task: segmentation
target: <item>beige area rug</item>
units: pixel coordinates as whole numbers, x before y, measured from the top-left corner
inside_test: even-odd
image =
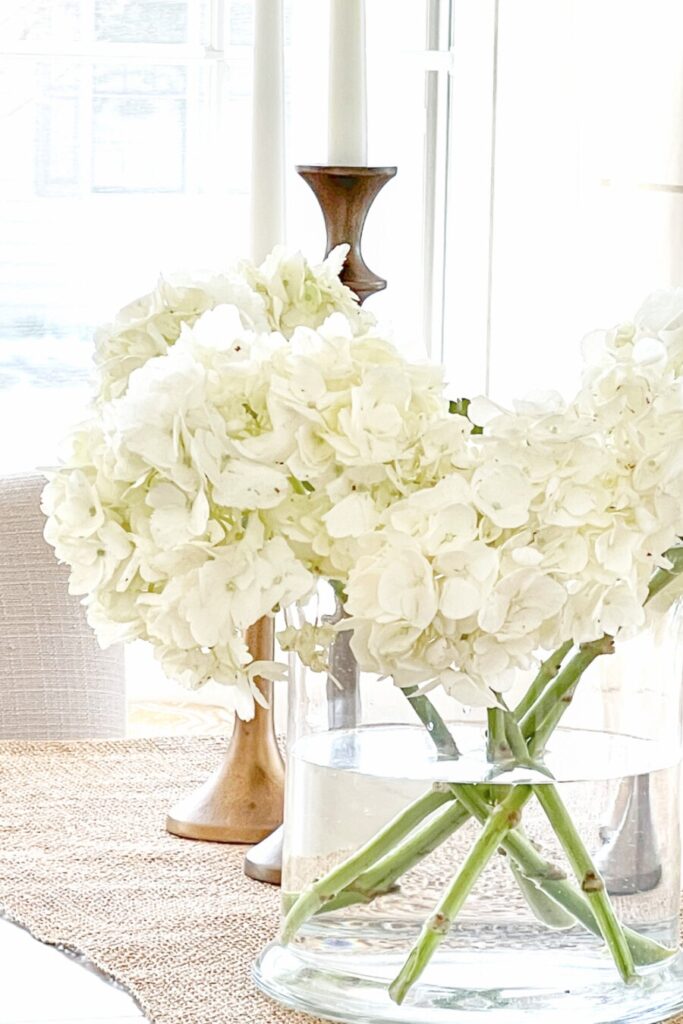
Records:
[[[285,1010],[258,993],[249,978],[252,960],[278,929],[279,890],[248,880],[241,871],[245,847],[182,840],[164,832],[165,812],[179,796],[200,783],[218,763],[227,742],[223,736],[61,743],[0,742],[0,909],[46,943],[61,945],[81,954],[131,992],[153,1024],[313,1024],[313,1018]],[[412,880],[416,900],[430,888],[429,868]],[[424,906],[427,914],[434,900],[429,896]],[[507,874],[503,863],[493,869]],[[438,855],[450,857],[445,847]]]
[[[261,947],[275,935],[278,925],[279,890],[247,879],[241,871],[245,847],[187,841],[168,835],[163,828],[166,810],[181,794],[198,785],[217,764],[225,747],[225,737],[78,742],[74,743],[0,742],[0,909],[42,941],[75,949],[130,991],[153,1024],[311,1024],[312,1018],[285,1010],[259,994],[250,981],[250,965]]]

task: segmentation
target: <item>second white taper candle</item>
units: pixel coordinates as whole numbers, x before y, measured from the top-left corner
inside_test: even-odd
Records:
[[[251,218],[252,258],[257,262],[262,261],[275,245],[285,241],[284,154],[284,59],[283,0],[254,0],[254,52],[252,137]]]
[[[365,0],[330,0],[329,68],[328,135],[328,165],[365,166],[367,162],[367,100],[366,65]]]

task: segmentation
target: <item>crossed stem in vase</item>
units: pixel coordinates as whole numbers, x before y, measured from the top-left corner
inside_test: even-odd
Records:
[[[604,941],[624,982],[631,983],[636,977],[636,968],[667,960],[676,952],[619,923],[603,881],[542,761],[547,743],[569,706],[582,675],[596,658],[614,652],[613,638],[608,636],[584,645],[568,660],[572,642],[565,643],[544,662],[523,698],[513,711],[502,704],[488,711],[487,754],[492,765],[491,780],[513,766],[525,766],[550,777],[547,782],[511,786],[440,782],[411,804],[349,858],[306,888],[288,910],[282,929],[282,940],[288,942],[311,916],[358,903],[366,903],[393,890],[399,878],[426,857],[473,817],[483,828],[465,860],[424,925],[405,962],[389,989],[392,999],[401,1004],[448,932],[480,875],[498,849],[506,853],[511,871],[536,917],[552,928],[566,928],[578,924]],[[524,807],[533,797],[540,805],[562,847],[577,881],[574,885],[561,869],[543,857],[524,833],[522,818]],[[406,696],[427,728],[441,756],[452,759],[459,753],[449,730],[428,698],[408,689]],[[683,570],[683,547],[668,553],[673,569],[656,571],[651,581],[647,601],[657,594]]]

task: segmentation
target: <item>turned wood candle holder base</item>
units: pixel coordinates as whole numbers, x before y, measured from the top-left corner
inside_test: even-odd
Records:
[[[268,702],[267,709],[257,705],[254,717],[249,721],[235,720],[235,728],[222,764],[197,790],[180,800],[170,811],[166,820],[166,831],[184,838],[230,843],[258,843],[281,824],[283,815],[284,764],[275,735],[272,701],[272,683],[259,679],[256,683]],[[255,660],[272,660],[274,627],[272,618],[263,618],[247,631],[247,643]]]

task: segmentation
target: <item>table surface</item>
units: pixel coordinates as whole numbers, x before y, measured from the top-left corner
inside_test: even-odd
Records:
[[[0,919],[0,958],[2,981],[2,995],[0,1001],[0,1024],[128,1024],[146,1019],[130,996],[122,990],[109,983],[98,973],[55,948],[36,941],[29,933],[6,920]]]
[[[54,947],[38,942],[27,931],[0,917],[0,975],[2,979],[0,1002],[0,1024],[128,1024],[146,1019],[131,996],[105,979],[99,972],[90,969]],[[130,736],[166,735],[170,732],[180,735],[224,735],[232,721],[232,715],[224,706],[188,698],[170,698],[132,701],[129,717]]]

